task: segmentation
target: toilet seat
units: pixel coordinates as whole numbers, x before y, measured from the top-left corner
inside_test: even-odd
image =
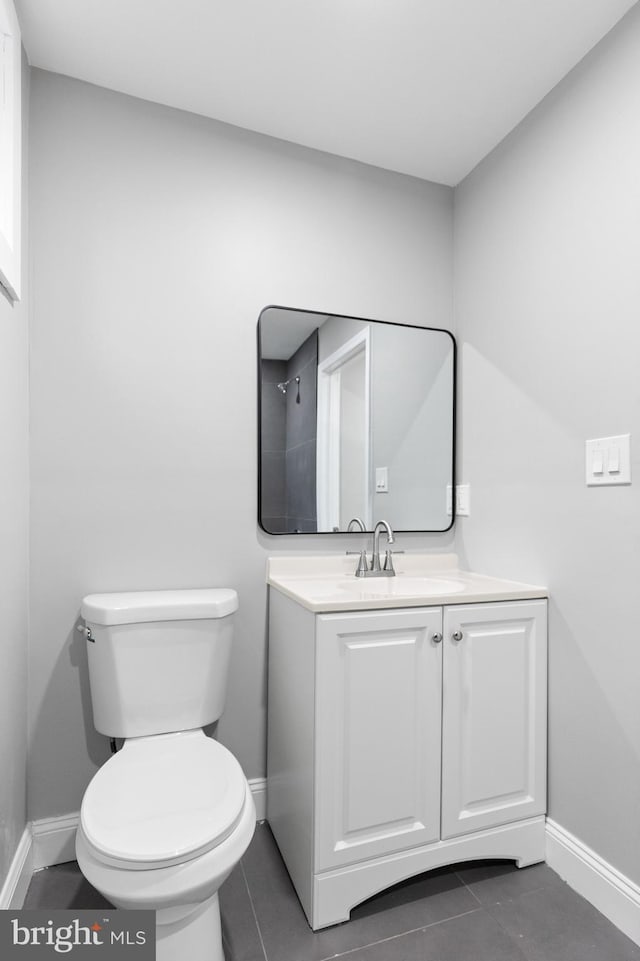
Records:
[[[199,730],[126,740],[120,751],[98,770],[84,796],[80,818],[82,831],[95,856],[104,863],[131,870],[146,870],[166,867],[196,858],[223,842],[235,829],[241,817],[245,803],[247,783],[239,763],[228,750]]]

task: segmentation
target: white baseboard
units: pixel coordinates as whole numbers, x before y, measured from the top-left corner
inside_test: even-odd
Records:
[[[640,887],[622,874],[579,840],[551,819],[547,819],[546,830],[546,861],[570,886],[593,905],[636,944],[640,945]]]
[[[266,778],[255,778],[248,781],[254,800],[256,811],[256,817],[258,821],[266,820],[266,796],[267,782]]]
[[[75,837],[79,819],[79,811],[74,813],[57,817],[41,819],[32,822],[33,848],[33,869],[36,870],[69,861],[75,860]]]
[[[33,871],[33,852],[31,828],[29,823],[25,828],[9,868],[7,876],[0,892],[0,909],[21,909]]]

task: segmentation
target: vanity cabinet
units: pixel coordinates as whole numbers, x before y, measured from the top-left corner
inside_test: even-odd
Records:
[[[541,814],[546,810],[547,664],[547,623],[546,600],[444,607],[443,671],[442,794],[441,837],[445,839]]]
[[[316,687],[315,722],[316,780],[316,835],[315,868],[319,871],[440,839],[440,779],[442,686],[441,681],[442,645],[432,639],[442,633],[441,608],[318,615],[316,626]]]
[[[534,600],[314,614],[274,589],[270,594],[268,770],[267,817],[312,928],[316,929],[346,919],[355,904],[399,880],[447,863],[482,857],[514,858],[520,866],[544,859],[544,816],[546,801],[546,600]]]

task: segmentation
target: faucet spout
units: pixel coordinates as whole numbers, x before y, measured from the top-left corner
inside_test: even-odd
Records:
[[[391,576],[395,573],[392,569],[388,571],[382,571],[380,563],[379,543],[380,533],[384,530],[387,537],[387,541],[389,545],[393,544],[395,541],[394,533],[389,523],[385,520],[379,520],[374,527],[373,542],[373,552],[371,562],[371,572],[386,574],[387,576]]]
[[[359,527],[359,530],[364,533],[366,530],[364,523],[361,518],[357,517],[353,517],[348,523],[347,532],[351,532],[356,526]]]

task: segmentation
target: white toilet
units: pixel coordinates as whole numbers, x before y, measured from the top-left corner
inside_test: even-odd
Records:
[[[247,849],[255,828],[255,807],[247,781],[234,755],[203,732],[202,727],[218,719],[223,710],[237,596],[230,588],[89,595],[83,599],[81,611],[85,622],[93,715],[96,729],[109,737],[126,739],[122,747],[97,772],[84,794],[76,843],[77,861],[87,880],[118,908],[156,909],[157,961],[224,961],[217,890]]]

